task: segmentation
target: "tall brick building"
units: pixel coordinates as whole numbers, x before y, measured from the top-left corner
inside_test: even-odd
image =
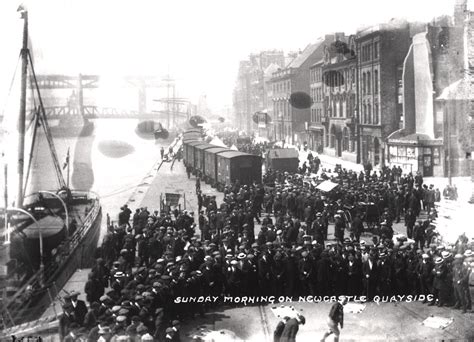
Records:
[[[355,52],[356,48],[356,44],[353,36],[347,37],[341,34],[334,43],[325,47],[322,70],[323,74],[323,102],[325,119],[324,128],[325,136],[324,153],[330,155],[354,162],[357,161],[356,149],[357,141],[356,133],[357,79],[356,75],[357,67],[357,61]]]
[[[253,114],[266,108],[266,102],[267,92],[266,90],[264,72],[272,63],[283,68],[285,61],[285,57],[283,51],[279,50],[270,50],[250,55],[248,60],[240,62],[238,74],[233,94],[233,101],[234,113],[236,121],[236,125],[239,129],[250,133],[257,129],[257,124],[252,120]]]
[[[309,128],[309,139],[308,143],[311,150],[318,151],[319,154],[323,152],[324,145],[325,127],[326,119],[324,107],[323,92],[323,65],[324,59],[321,59],[310,67],[310,94],[313,101],[311,108],[311,112]]]
[[[360,31],[355,35],[358,76],[358,133],[360,146],[358,152],[360,156],[360,162],[365,164],[370,161],[374,165],[383,165],[387,136],[399,128],[400,118],[402,114],[402,99],[401,92],[402,64],[410,46],[409,25],[404,21],[392,20],[391,22],[374,26]]]
[[[275,125],[276,135],[277,140],[284,140],[288,143],[302,143],[309,140],[309,127],[311,115],[311,108],[301,109],[293,108],[289,103],[290,94],[297,92],[304,92],[310,95],[310,69],[312,65],[323,58],[324,50],[324,46],[330,44],[334,41],[337,34],[332,35],[327,35],[323,38],[318,39],[314,44],[310,44],[284,68],[274,73],[271,81],[273,89],[273,111],[274,117],[272,118]]]

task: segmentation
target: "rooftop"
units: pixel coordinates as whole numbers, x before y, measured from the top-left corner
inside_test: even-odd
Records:
[[[301,67],[304,62],[314,53],[323,42],[324,41],[321,37],[317,42],[313,44],[309,44],[298,56],[289,63],[288,67],[291,68],[297,68]]]

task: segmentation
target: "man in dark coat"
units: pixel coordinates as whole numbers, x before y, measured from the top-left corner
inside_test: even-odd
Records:
[[[419,281],[419,285],[421,293],[422,294],[427,296],[430,292],[432,287],[433,274],[432,273],[433,266],[430,258],[428,254],[422,254],[422,261],[417,265],[416,271]],[[426,299],[422,302],[426,304]]]
[[[316,265],[317,287],[319,294],[324,295],[329,295],[329,290],[328,281],[330,274],[330,262],[327,251],[322,251],[321,258],[317,261]]]
[[[377,264],[377,267],[379,271],[379,281],[378,281],[380,289],[380,294],[383,296],[390,296],[392,293],[392,284],[391,284],[393,273],[393,269],[391,261],[387,256],[385,252],[381,252],[379,255],[380,258]]]
[[[349,253],[346,269],[347,271],[347,293],[350,295],[360,295],[361,285],[362,273],[361,268],[360,261],[355,259],[354,253]]]
[[[413,238],[413,230],[416,220],[416,218],[415,211],[411,208],[410,207],[405,215],[405,223],[407,230],[407,237],[411,239]]]
[[[74,291],[65,297],[66,303],[70,303],[72,305],[75,319],[75,322],[81,326],[82,326],[86,314],[88,310],[86,305],[84,301],[83,300],[79,300],[78,297],[79,293],[75,291]]]
[[[274,342],[280,342],[280,339],[283,332],[286,324],[290,318],[287,316],[285,316],[277,325],[274,331],[274,339],[273,337]]]
[[[264,251],[258,261],[258,268],[257,266],[259,282],[259,287],[262,292],[262,294],[266,294],[268,290],[272,287],[272,266],[271,257],[268,252],[269,251]]]
[[[301,256],[303,257],[298,262],[299,277],[302,287],[302,291],[303,291],[302,295],[315,295],[316,291],[315,290],[315,274],[312,261],[309,257],[309,253],[307,251],[303,251]]]
[[[361,221],[360,214],[356,214],[351,224],[351,229],[352,233],[354,236],[355,241],[360,241],[360,237],[364,229],[362,219]]]
[[[345,222],[340,213],[339,213],[335,215],[334,214],[335,222],[335,232],[334,234],[336,239],[340,241],[342,243],[344,239]]]
[[[296,340],[296,336],[298,332],[299,328],[299,324],[304,325],[306,321],[304,316],[298,314],[297,317],[289,319],[285,326],[285,327],[280,338],[280,342],[295,342]]]
[[[334,334],[334,342],[338,342],[339,340],[340,331],[338,327],[339,324],[342,330],[344,322],[344,314],[343,310],[345,305],[347,301],[346,297],[340,296],[338,302],[334,303],[331,308],[327,322],[328,326],[328,330],[324,335],[321,341],[325,341],[325,340],[329,335]]]
[[[86,299],[89,303],[90,304],[94,302],[98,302],[100,298],[104,293],[104,288],[103,283],[99,280],[97,276],[94,272],[90,272],[88,275],[88,279],[86,283],[84,289],[85,294],[86,292]]]
[[[371,300],[375,294],[376,289],[378,280],[378,270],[376,262],[373,254],[370,254],[368,260],[363,263],[362,268],[364,283],[364,295],[366,295],[368,300]]]
[[[446,262],[440,257],[435,258],[435,266],[432,272],[434,277],[433,284],[433,293],[435,297],[435,301],[433,301],[428,305],[433,305],[437,302],[437,306],[442,306],[447,303],[448,294],[446,293],[448,288],[447,284],[448,278],[447,280],[448,270],[446,266]]]
[[[63,306],[63,314],[60,319],[59,322],[60,334],[61,338],[63,338],[69,334],[71,324],[75,323],[77,321],[74,315],[74,310],[71,303],[70,302],[66,302]]]

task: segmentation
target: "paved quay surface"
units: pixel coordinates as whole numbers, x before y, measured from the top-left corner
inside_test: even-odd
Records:
[[[149,185],[138,207],[147,207],[150,212],[159,208],[159,204],[160,194],[162,194],[164,199],[166,193],[177,193],[182,195],[180,199],[181,208],[194,212],[194,216],[196,223],[198,216],[198,208],[195,184],[197,178],[191,175],[191,179],[188,179],[183,162],[176,161],[174,164],[168,162],[163,164]],[[223,193],[218,191],[207,184],[201,181],[201,190],[203,194],[216,196],[216,200],[219,205],[223,200]],[[129,203],[129,207],[133,209],[135,206]],[[185,196],[185,206],[184,203],[184,194]]]
[[[387,303],[378,305],[374,303],[368,303],[365,309],[360,313],[344,313],[344,328],[341,332],[340,341],[381,341],[385,340],[410,341],[416,340],[435,341],[468,341],[474,338],[473,314],[463,315],[458,311],[453,311],[448,308],[429,307],[420,303]],[[192,337],[204,330],[229,330],[235,333],[236,340],[255,341],[273,341],[273,332],[279,320],[271,310],[272,305],[232,308],[227,307],[206,314],[204,318],[200,317],[191,322],[182,324],[182,341],[193,341]],[[283,305],[292,305],[306,317],[306,324],[300,327],[297,337],[297,341],[319,341],[327,328],[326,320],[331,307],[331,303],[310,303],[294,302]],[[455,319],[446,329],[440,329],[424,326],[421,322],[431,315]],[[333,341],[331,337],[326,341]]]
[[[462,314],[461,311],[445,307],[431,307],[418,302],[412,303],[402,302],[398,303],[367,303],[362,313],[345,313],[345,324],[341,334],[341,341],[377,341],[386,340],[409,341],[414,340],[437,341],[445,340],[458,341],[474,340],[474,313]],[[304,314],[307,322],[299,331],[296,341],[318,341],[326,330],[326,321],[331,303],[292,302],[247,306],[221,306],[199,317],[182,322],[181,341],[193,341],[193,336],[198,335],[203,331],[225,331],[235,337],[227,340],[225,334],[214,341],[272,341],[274,329],[279,320],[271,310],[274,305],[292,305]],[[130,209],[146,206],[150,212],[159,208],[159,197],[167,192],[185,194],[186,198],[186,210],[194,211],[196,221],[198,216],[195,189],[195,176],[188,179],[182,162],[164,163],[157,169],[161,161],[157,161],[153,169],[145,175],[144,180],[134,191],[128,202]],[[81,292],[80,298],[85,300],[84,287],[89,269],[76,271],[60,295],[73,290]],[[432,328],[422,325],[422,321],[432,315],[447,318],[453,318],[453,323],[444,329]],[[201,182],[202,193],[216,196],[218,205],[222,202],[223,194]],[[43,316],[49,316],[61,311],[58,300]],[[407,233],[403,221],[393,226],[396,233]],[[329,240],[333,239],[334,227],[331,223],[329,230]],[[366,233],[361,237],[368,242],[371,240],[371,234]],[[184,207],[184,195],[180,200],[183,209]],[[117,210],[116,214],[123,203],[117,203]],[[257,234],[261,225],[256,225]],[[326,341],[333,341],[330,337]]]

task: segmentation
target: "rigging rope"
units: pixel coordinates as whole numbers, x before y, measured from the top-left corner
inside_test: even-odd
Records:
[[[35,83],[36,89],[38,95],[38,99],[40,103],[40,108],[41,120],[46,136],[49,146],[50,151],[58,180],[61,188],[66,188],[66,184],[64,180],[61,168],[59,163],[49,127],[47,119],[42,100],[40,94],[39,88],[30,52],[28,49],[28,53],[32,75]]]

